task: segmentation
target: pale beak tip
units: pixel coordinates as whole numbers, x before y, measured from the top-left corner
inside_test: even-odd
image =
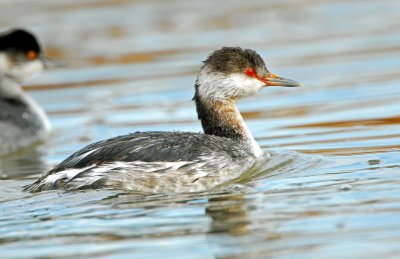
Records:
[[[279,76],[274,74],[270,74],[265,80],[267,86],[273,86],[292,87],[299,87],[303,86],[303,83],[297,82],[297,81],[282,77]]]
[[[39,58],[43,63],[46,69],[53,68],[62,68],[67,67],[67,64],[59,61],[56,61],[52,59],[43,56]]]

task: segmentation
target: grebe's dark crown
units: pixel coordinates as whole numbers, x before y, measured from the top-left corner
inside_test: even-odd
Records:
[[[26,53],[30,51],[33,51],[37,53],[41,53],[41,48],[39,44],[34,35],[27,31],[22,29],[13,29],[15,30],[8,31],[0,34],[0,51],[13,51]]]
[[[203,68],[207,67],[211,72],[220,73],[227,75],[234,73],[242,73],[249,68],[253,68],[261,76],[269,72],[268,71],[265,64],[261,56],[255,51],[250,49],[246,49],[239,47],[224,47],[211,53],[204,62]]]

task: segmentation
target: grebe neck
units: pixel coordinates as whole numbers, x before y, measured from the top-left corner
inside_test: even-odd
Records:
[[[257,157],[261,156],[262,152],[260,147],[253,137],[246,125],[241,114],[236,106],[236,102],[232,100],[204,100],[196,93],[194,100],[195,101],[199,120],[200,120],[205,134],[228,138],[241,141]]]

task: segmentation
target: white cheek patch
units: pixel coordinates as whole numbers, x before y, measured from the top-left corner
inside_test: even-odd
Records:
[[[19,82],[23,82],[37,75],[43,70],[44,66],[42,61],[38,59],[37,59],[33,61],[27,61],[21,64],[16,64],[10,60],[7,54],[1,53],[0,54],[0,74],[8,75],[9,76],[16,79]]]
[[[262,82],[252,77],[250,77],[244,74],[232,74],[227,76],[220,73],[215,73],[210,71],[204,68],[199,74],[197,81],[200,84],[199,89],[199,93],[201,97],[208,99],[228,99],[241,98],[253,95],[260,91],[265,84]]]
[[[232,91],[236,94],[234,95],[240,98],[254,95],[258,93],[262,88],[265,84],[257,79],[252,77],[250,77],[244,74],[233,74],[226,78],[228,79],[227,80],[228,84],[235,87],[231,87],[231,91]]]
[[[5,74],[5,72],[9,70],[10,64],[9,60],[6,54],[2,53],[0,53],[0,74]]]
[[[21,81],[24,81],[36,76],[37,75],[43,70],[44,66],[42,61],[38,59],[35,59],[37,60],[27,62],[20,65],[14,69],[14,67],[12,70],[10,74],[14,75],[13,76]]]

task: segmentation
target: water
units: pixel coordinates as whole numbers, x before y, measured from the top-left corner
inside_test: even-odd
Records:
[[[400,254],[400,170],[400,57],[400,2],[395,0],[379,1],[324,1],[320,0],[280,1],[74,1],[4,1],[0,3],[0,29],[18,26],[27,27],[39,35],[48,56],[69,63],[67,68],[47,71],[25,87],[49,114],[54,130],[46,143],[0,159],[0,258],[82,257],[87,258],[216,258],[398,258]],[[305,86],[297,89],[271,88],[241,103],[240,108],[253,134],[264,150],[271,152],[273,158],[260,167],[266,170],[218,191],[190,194],[140,196],[120,191],[47,192],[36,194],[22,193],[21,188],[74,151],[94,141],[138,130],[172,130],[201,131],[192,101],[194,80],[201,61],[213,50],[225,45],[255,48],[265,59],[272,72],[303,82]]]

